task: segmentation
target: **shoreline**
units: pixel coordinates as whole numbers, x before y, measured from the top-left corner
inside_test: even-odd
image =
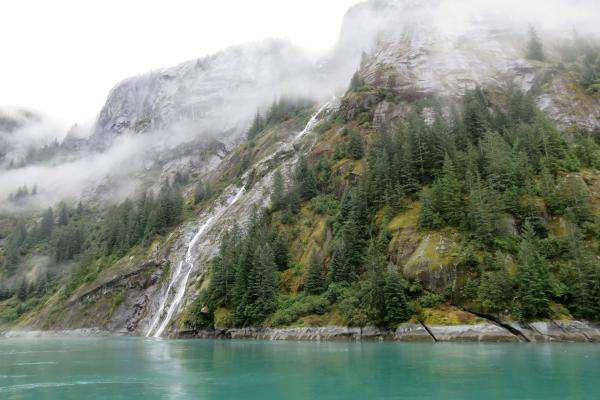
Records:
[[[600,326],[580,321],[540,321],[527,324],[511,323],[496,324],[489,322],[470,325],[428,325],[421,323],[402,324],[395,330],[373,327],[346,327],[340,326],[280,328],[220,328],[196,330],[181,330],[169,333],[165,339],[242,339],[280,341],[354,341],[435,343],[440,342],[469,342],[506,343],[529,342],[546,343],[559,342],[600,343]],[[0,338],[22,338],[26,339],[43,338],[72,338],[93,337],[138,336],[134,333],[121,331],[109,331],[98,328],[80,328],[78,329],[48,330],[8,330],[0,333]]]

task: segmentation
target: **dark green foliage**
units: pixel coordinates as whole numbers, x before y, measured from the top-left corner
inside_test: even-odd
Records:
[[[312,294],[319,294],[323,292],[325,286],[325,282],[323,270],[322,263],[316,251],[314,250],[312,251],[307,273],[304,284],[304,288],[307,293]]]
[[[364,147],[363,140],[359,133],[355,130],[351,130],[349,136],[348,142],[347,151],[348,156],[356,160],[360,160],[364,155]]]
[[[271,187],[271,194],[270,198],[271,202],[271,210],[275,211],[283,209],[285,204],[284,202],[285,194],[285,186],[283,176],[280,169],[278,169],[274,172],[273,179],[273,183]]]
[[[314,314],[319,315],[324,313],[330,309],[330,302],[322,296],[308,296],[300,293],[299,295],[292,298],[282,300],[278,306],[278,309],[273,316],[272,320],[272,324],[276,326],[283,326],[288,325],[296,321],[303,316]]]
[[[289,265],[289,256],[288,243],[283,233],[272,232],[271,237],[271,245],[273,252],[274,261],[276,266],[278,270],[286,270]]]
[[[317,190],[315,174],[313,168],[309,166],[308,160],[305,157],[301,158],[296,166],[294,180],[295,187],[290,189],[299,195],[301,201],[305,201],[309,200],[317,194]]]
[[[508,274],[506,264],[506,256],[501,253],[497,253],[493,262],[492,270],[483,272],[478,290],[478,300],[485,312],[502,312],[511,309],[514,296],[514,283],[512,279]]]
[[[268,244],[257,247],[253,265],[248,277],[248,284],[247,303],[245,311],[247,323],[259,323],[275,311],[277,305],[276,303],[277,285],[276,268],[272,251]]]
[[[396,268],[390,268],[388,271],[384,288],[384,297],[386,313],[384,320],[388,327],[394,327],[410,318],[412,314],[412,311],[407,302],[404,282],[401,277]]]
[[[524,227],[522,237],[517,256],[518,267],[517,280],[517,289],[514,307],[514,311],[515,315],[524,320],[531,320],[537,318],[543,318],[549,316],[550,312],[549,304],[551,287],[547,262],[540,253],[539,241],[536,237],[535,232],[531,224],[526,223]]]

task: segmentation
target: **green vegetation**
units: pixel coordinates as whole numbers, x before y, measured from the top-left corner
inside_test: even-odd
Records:
[[[14,292],[7,288],[1,288],[0,300],[15,297],[17,301],[5,302],[1,308],[3,317],[0,323],[12,321],[24,313],[42,304],[64,284],[65,290],[61,291],[62,296],[68,296],[84,282],[93,280],[97,275],[102,265],[107,265],[121,258],[135,246],[148,244],[158,236],[163,234],[182,221],[183,199],[180,192],[180,184],[185,180],[178,174],[173,183],[165,182],[156,197],[148,193],[144,193],[135,201],[127,200],[104,211],[96,211],[86,208],[80,203],[74,208],[70,208],[64,203],[59,204],[55,213],[53,208],[48,208],[42,215],[39,221],[26,225],[23,219],[17,219],[12,230],[7,239],[6,254],[1,265],[8,277],[15,273],[18,266],[28,258],[37,255],[49,256],[53,265],[58,267],[34,279],[22,279],[19,289]],[[78,267],[67,276],[61,275],[59,266],[67,265],[74,262]]]
[[[302,157],[287,178],[280,169],[275,172],[270,208],[256,214],[242,234],[238,228],[226,234],[212,269],[210,285],[200,300],[209,310],[204,319],[209,326],[217,310],[232,309],[233,326],[305,324],[315,315],[327,315],[333,310],[339,310],[346,325],[372,325],[392,327],[446,303],[488,312],[507,313],[516,319],[529,320],[552,317],[554,303],[564,304],[575,317],[598,320],[600,262],[592,254],[600,226],[594,213],[588,187],[577,171],[595,166],[600,155],[599,138],[584,131],[577,132],[569,144],[555,125],[538,110],[531,96],[514,90],[492,103],[483,89],[466,92],[461,107],[445,113],[442,105],[430,100],[415,104],[404,125],[394,130],[371,130],[368,126],[356,127],[353,120],[343,122],[343,129],[328,120],[328,129],[318,131],[331,144],[330,151]],[[459,272],[450,286],[427,289],[417,278],[404,275],[390,256],[391,221],[417,199],[421,199],[413,240],[430,232],[443,239],[450,228],[460,254],[445,256]],[[325,227],[331,238],[324,242],[302,233],[315,223],[304,218],[307,209],[325,217]],[[570,234],[565,237],[556,237],[547,222],[553,218],[566,218]],[[277,247],[288,255],[289,266],[276,265],[273,259],[274,238],[279,238]],[[287,250],[302,234],[304,250]],[[423,246],[425,260],[438,250]],[[433,119],[425,120],[422,109],[432,110]],[[299,286],[288,280],[299,280]]]

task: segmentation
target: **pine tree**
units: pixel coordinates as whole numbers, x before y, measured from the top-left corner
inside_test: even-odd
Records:
[[[50,206],[43,215],[40,225],[40,232],[42,237],[48,239],[51,237],[54,227],[54,214],[52,209]]]
[[[68,210],[66,204],[62,201],[59,205],[58,224],[63,226],[68,224]]]
[[[339,239],[333,243],[331,256],[329,260],[328,271],[328,278],[331,283],[348,283],[352,281],[353,277],[350,271],[346,255],[346,248],[343,240]]]
[[[272,250],[268,244],[257,247],[253,268],[248,277],[249,304],[248,319],[254,323],[260,323],[276,309],[277,305],[276,301],[277,287],[276,267],[274,261]]]
[[[226,232],[221,240],[219,253],[213,262],[212,274],[207,293],[207,304],[212,311],[221,306],[230,306],[232,303],[232,292],[235,282],[235,273],[237,265],[238,253],[238,229],[234,227],[231,231]]]
[[[530,27],[529,34],[527,49],[527,59],[533,60],[544,61],[545,58],[543,50],[543,45],[534,27]]]
[[[389,269],[386,278],[384,289],[386,315],[385,317],[385,321],[388,327],[395,328],[398,324],[407,320],[411,317],[411,311],[407,302],[405,290],[403,282],[396,268],[394,267]]]
[[[287,269],[289,265],[289,257],[288,244],[285,238],[283,233],[273,232],[271,240],[271,246],[273,250],[274,260],[276,266],[278,270],[282,271]]]
[[[550,313],[549,302],[550,286],[549,273],[547,268],[546,261],[540,253],[539,244],[532,226],[528,221],[524,227],[517,257],[518,265],[517,282],[518,286],[515,309],[515,314],[524,320],[529,320],[547,317]]]
[[[273,173],[273,183],[270,197],[271,203],[271,207],[272,211],[276,211],[281,210],[284,206],[284,202],[285,188],[284,183],[283,176],[279,168]]]
[[[440,186],[440,211],[442,216],[450,226],[458,226],[463,222],[464,208],[464,204],[461,183],[458,178],[452,161],[446,153],[444,159],[442,172],[442,176],[439,182]]]
[[[295,179],[296,189],[299,196],[302,201],[306,201],[311,199],[313,197],[318,193],[313,169],[309,166],[308,161],[305,156],[299,160],[296,166],[295,173]],[[292,192],[294,189],[292,187]]]
[[[311,254],[308,271],[305,280],[304,288],[308,294],[320,294],[324,289],[325,284],[322,265],[317,253],[314,249]]]
[[[349,138],[347,150],[347,154],[352,158],[356,160],[362,159],[364,155],[364,147],[363,140],[360,134],[355,130],[350,130]]]
[[[352,91],[356,91],[360,89],[360,88],[364,86],[364,82],[360,77],[358,71],[352,76],[350,83],[349,90]]]
[[[494,259],[492,271],[487,271],[482,274],[481,281],[478,290],[478,300],[485,311],[490,312],[502,312],[510,309],[514,294],[513,287],[514,283],[512,279],[508,274],[506,264],[506,256],[501,253],[497,253]]]
[[[247,133],[247,138],[250,140],[254,139],[265,127],[265,122],[260,113],[258,109],[253,120],[252,124]],[[276,106],[273,106],[272,108],[272,109]]]

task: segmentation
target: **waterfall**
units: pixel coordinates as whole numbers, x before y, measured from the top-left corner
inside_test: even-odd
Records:
[[[216,209],[201,226],[188,244],[185,256],[177,265],[176,269],[172,275],[166,291],[160,303],[159,308],[145,336],[160,337],[163,333],[180,306],[185,294],[189,278],[194,267],[194,257],[193,250],[196,246],[198,242],[203,236],[223,215],[228,209],[232,205],[237,201],[244,192],[244,187],[237,192],[235,196],[229,198],[225,206]],[[335,97],[330,101],[325,103],[313,114],[302,131],[295,136],[292,142],[284,143],[283,146],[289,146],[291,149],[292,144],[311,131],[317,123],[320,115],[323,111],[335,106]],[[273,159],[276,154],[272,154],[255,163],[259,165]]]
[[[317,119],[319,116],[323,111],[331,106],[331,103],[335,101],[335,96],[332,101],[324,103],[317,111],[316,113],[312,115],[305,127],[302,131],[298,133],[294,140],[297,140],[312,130],[318,121]]]
[[[171,319],[183,300],[189,278],[194,267],[194,257],[193,250],[197,243],[213,224],[220,219],[227,209],[237,201],[244,192],[243,186],[234,197],[228,199],[226,206],[222,207],[213,213],[201,226],[188,244],[185,257],[179,262],[175,271],[172,276],[155,317],[151,325],[146,334],[147,337],[151,336],[160,337],[168,325]],[[166,310],[165,315],[165,308],[173,292],[174,294],[173,299]]]

